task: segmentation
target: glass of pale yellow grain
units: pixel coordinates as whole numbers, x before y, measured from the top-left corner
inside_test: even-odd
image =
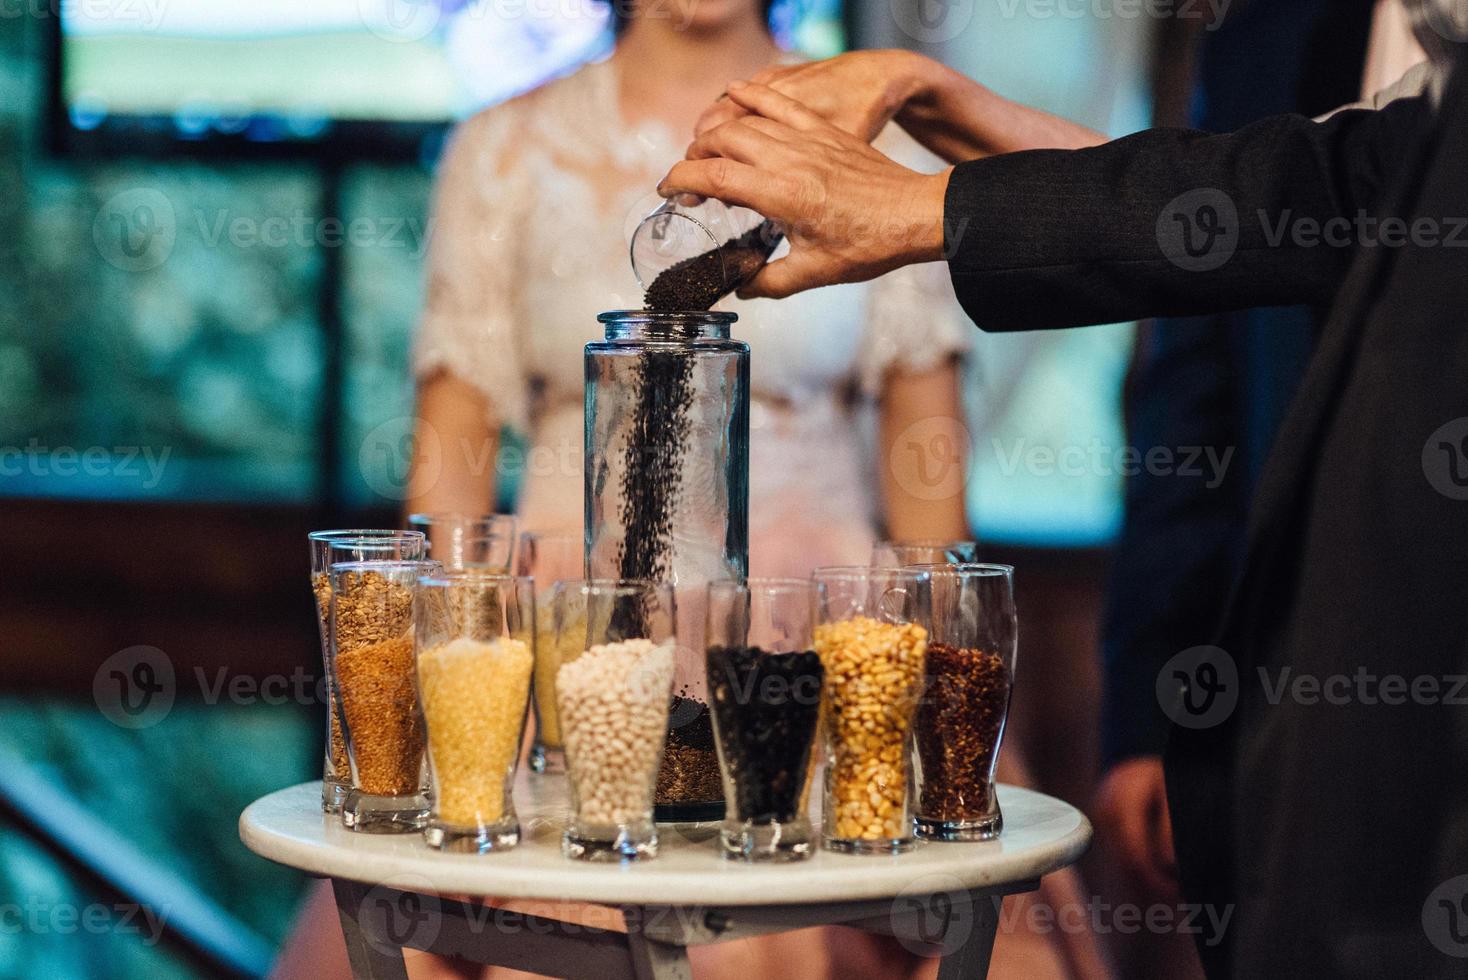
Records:
[[[415,653],[418,699],[425,728],[432,807],[424,833],[427,844],[442,851],[482,853],[511,848],[520,840],[520,828],[513,801],[512,787],[530,699],[535,641],[535,600],[533,582],[527,577],[493,574],[470,570],[421,577],[415,599]]]

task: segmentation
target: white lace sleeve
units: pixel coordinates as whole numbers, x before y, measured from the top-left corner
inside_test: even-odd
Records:
[[[865,326],[858,364],[863,390],[873,396],[879,395],[886,375],[893,370],[920,372],[937,367],[954,356],[965,356],[971,348],[974,328],[958,304],[945,263],[937,262],[903,267],[874,281],[868,293]],[[903,165],[926,172],[937,172],[943,165],[893,124],[872,144]]]
[[[519,180],[511,159],[515,125],[508,105],[478,114],[456,128],[440,161],[434,190],[426,273],[426,296],[414,347],[414,374],[420,380],[442,369],[482,390],[490,404],[491,419],[524,431],[528,423],[528,384],[522,366],[517,294],[518,260],[514,230],[529,197],[517,187]]]

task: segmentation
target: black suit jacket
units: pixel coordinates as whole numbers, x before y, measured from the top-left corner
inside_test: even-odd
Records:
[[[1468,496],[1454,480],[1468,480],[1468,227],[1468,74],[1459,69],[1439,111],[1420,98],[1316,124],[1302,117],[1274,117],[1227,135],[1155,130],[1082,152],[1038,151],[974,161],[954,169],[946,202],[950,269],[960,300],[978,325],[990,329],[1057,327],[1301,302],[1330,304],[1332,313],[1263,476],[1251,521],[1244,571],[1234,590],[1209,675],[1190,667],[1192,706],[1221,705],[1217,718],[1172,703],[1175,723],[1166,760],[1180,866],[1190,900],[1233,911],[1222,943],[1199,945],[1211,974],[1220,976],[1447,977],[1468,974],[1468,925],[1468,705],[1456,679],[1468,673]],[[1279,223],[1359,215],[1435,221],[1442,243],[1432,246],[1328,245],[1274,237]]]

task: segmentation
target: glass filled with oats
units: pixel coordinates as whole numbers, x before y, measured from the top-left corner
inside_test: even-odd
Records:
[[[331,680],[331,661],[329,637],[329,622],[331,591],[328,566],[334,561],[389,560],[419,560],[425,556],[425,538],[421,531],[381,529],[334,529],[313,531],[308,534],[311,583],[317,615],[326,693],[326,734],[323,754],[322,805],[324,812],[337,813],[350,786],[351,776],[339,706]]]

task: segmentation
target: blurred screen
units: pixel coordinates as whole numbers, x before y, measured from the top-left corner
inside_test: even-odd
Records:
[[[119,118],[145,119],[185,140],[217,134],[269,141],[314,139],[326,133],[333,121],[440,124],[517,94],[610,48],[610,7],[599,0],[268,0],[137,0],[123,4],[62,4],[62,101],[73,128],[89,131]],[[782,7],[775,20],[783,41],[820,57],[840,48],[839,0]]]

